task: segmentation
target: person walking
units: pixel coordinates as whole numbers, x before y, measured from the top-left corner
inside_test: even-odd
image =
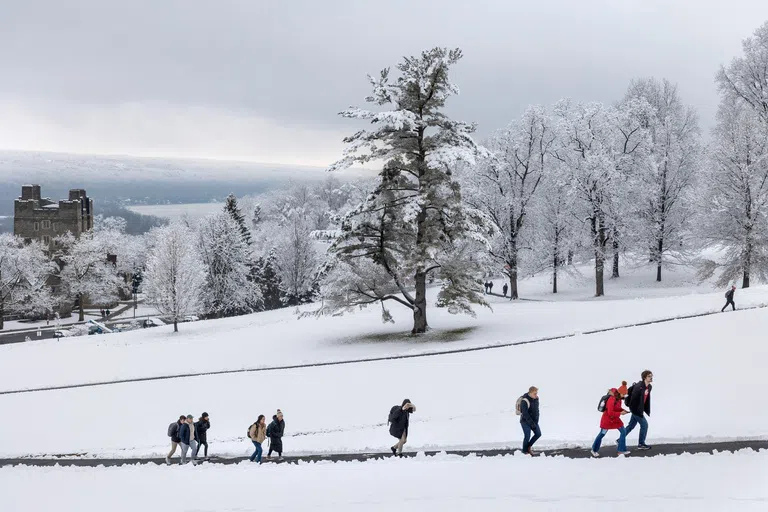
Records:
[[[262,444],[267,436],[266,434],[267,428],[264,415],[259,415],[257,421],[249,428],[248,435],[256,449],[250,458],[251,462],[256,462],[261,464],[263,451]]]
[[[736,286],[732,284],[732,287],[725,293],[725,297],[727,301],[726,303],[721,310],[722,313],[730,304],[732,306],[732,310],[735,311],[735,307],[734,296],[736,290]]]
[[[169,426],[168,435],[171,439],[171,449],[165,459],[166,462],[169,466],[171,463],[170,458],[175,454],[176,450],[179,445],[181,441],[179,437],[179,431],[181,424],[186,421],[186,417],[182,414],[177,421]]]
[[[607,399],[600,423],[600,431],[592,445],[591,454],[594,457],[598,457],[602,440],[609,430],[618,429],[620,433],[620,437],[618,441],[617,453],[623,457],[629,453],[626,447],[626,436],[627,432],[621,419],[621,416],[628,413],[622,408],[620,392],[616,388],[612,388],[609,392],[610,397]]]
[[[210,428],[210,423],[209,416],[207,412],[203,412],[199,419],[197,423],[195,423],[196,437],[198,444],[197,450],[199,454],[199,452],[201,447],[204,446],[204,458],[208,458],[208,451],[207,432]]]
[[[179,431],[179,435],[181,442],[181,464],[187,464],[187,454],[190,449],[192,450],[191,457],[194,465],[197,452],[197,444],[195,436],[194,418],[191,414],[186,417],[185,422],[181,424]]]
[[[489,290],[489,284],[487,280],[485,283],[484,281],[484,294],[488,294]]]
[[[520,421],[524,436],[522,450],[524,454],[535,455],[532,450],[532,446],[541,436],[541,431],[539,425],[539,406],[538,387],[531,386],[528,392],[518,399],[516,407],[517,411],[521,417]],[[533,437],[530,436],[533,432]]]
[[[626,428],[627,437],[637,425],[640,425],[638,449],[643,450],[647,450],[651,448],[646,443],[648,424],[645,414],[650,416],[651,406],[651,394],[653,377],[653,373],[649,370],[644,370],[641,375],[641,381],[632,385],[628,390],[628,406],[632,416]]]
[[[390,411],[389,418],[390,428],[389,433],[399,441],[391,448],[393,455],[402,457],[402,450],[407,441],[409,425],[409,418],[410,414],[414,413],[416,409],[414,404],[410,400],[405,398],[400,406],[393,406]]]
[[[503,286],[502,291],[503,289],[503,296],[506,297],[508,290],[508,284],[505,283]]]
[[[489,288],[488,293],[491,294],[492,294],[493,284],[495,284],[491,281],[490,280],[488,284]]]
[[[273,417],[273,420],[267,428],[266,435],[270,439],[270,443],[267,458],[271,458],[272,452],[277,452],[278,458],[282,458],[283,447],[282,442],[282,438],[284,434],[285,424],[282,411],[278,408],[276,413]]]

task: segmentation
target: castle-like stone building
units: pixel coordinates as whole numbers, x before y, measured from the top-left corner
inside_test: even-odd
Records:
[[[22,196],[15,200],[14,207],[14,234],[28,240],[37,239],[53,250],[55,238],[69,231],[76,237],[93,228],[93,201],[87,195],[85,189],[70,189],[68,200],[53,201],[49,198],[41,198],[41,185],[22,185]]]

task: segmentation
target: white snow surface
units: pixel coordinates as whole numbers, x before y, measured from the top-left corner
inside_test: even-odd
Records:
[[[354,463],[324,463],[256,466],[245,462],[235,466],[170,467],[143,465],[114,468],[52,468],[0,467],[0,493],[5,511],[50,510],[88,512],[134,512],[138,510],[188,511],[195,510],[256,512],[264,510],[371,511],[479,510],[488,511],[523,510],[527,512],[559,510],[593,511],[764,511],[768,497],[767,485],[768,450],[711,455],[687,455],[637,459],[568,460],[563,458],[511,456],[479,459],[444,455]]]

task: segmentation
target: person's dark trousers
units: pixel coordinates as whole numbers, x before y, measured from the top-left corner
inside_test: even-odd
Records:
[[[263,448],[262,450],[262,445],[256,441],[252,441],[255,447],[255,450],[250,459],[251,462],[255,461],[260,463],[262,458]]]
[[[282,445],[282,440],[279,438],[270,438],[270,447],[268,453],[268,457],[271,457],[273,451],[277,453],[280,458],[283,450]]]
[[[523,453],[527,453],[533,445],[541,436],[541,432],[539,426],[537,425],[533,428],[526,423],[521,423],[522,428],[524,433],[524,437],[522,449]],[[531,434],[533,432],[534,435],[531,439]]]
[[[642,446],[646,445],[646,440],[648,428],[648,423],[645,417],[632,414],[629,422],[626,428],[627,437],[633,429],[640,423],[640,430],[639,437],[638,446]]]
[[[204,457],[206,457],[207,459],[208,445],[207,441],[200,441],[199,444],[198,448],[198,452],[200,451],[200,447],[204,446],[205,447],[204,452]]]
[[[732,310],[735,311],[735,304],[733,300],[728,300],[725,305],[721,310],[721,312],[725,312],[723,311],[730,305],[732,306]]]

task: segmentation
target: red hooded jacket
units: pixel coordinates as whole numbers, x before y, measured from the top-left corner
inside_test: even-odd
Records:
[[[609,430],[614,429],[618,429],[624,426],[620,416],[622,411],[621,400],[616,399],[613,395],[608,398],[605,410],[602,414],[599,428]],[[610,392],[615,393],[617,389],[612,389]]]

